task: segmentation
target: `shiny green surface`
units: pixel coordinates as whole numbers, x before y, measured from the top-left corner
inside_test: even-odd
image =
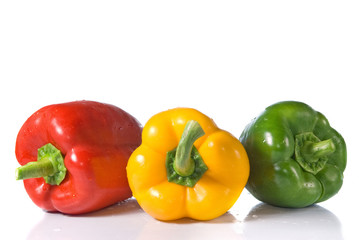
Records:
[[[270,204],[283,207],[303,207],[329,199],[339,191],[343,182],[343,173],[346,166],[346,145],[342,136],[330,126],[327,119],[320,113],[314,110],[309,106],[300,102],[289,101],[280,102],[270,106],[249,124],[241,134],[240,139],[246,150],[250,161],[250,176],[246,187],[257,199]],[[303,140],[303,134],[315,136]],[[302,139],[299,145],[297,138]]]

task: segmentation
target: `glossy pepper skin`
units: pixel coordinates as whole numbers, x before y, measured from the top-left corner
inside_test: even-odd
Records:
[[[245,128],[240,138],[248,154],[251,168],[250,175],[246,188],[258,199],[264,202],[281,207],[303,207],[327,200],[338,192],[343,182],[343,173],[346,166],[346,145],[342,136],[330,126],[325,116],[304,103],[292,101],[275,103],[267,108]]]
[[[29,196],[35,204],[46,211],[70,214],[81,214],[97,210],[133,196],[128,184],[126,173],[126,167],[128,159],[133,151],[140,145],[142,128],[137,120],[132,116],[119,108],[112,105],[89,101],[76,101],[62,104],[49,105],[39,110],[29,117],[20,130],[17,137],[15,151],[18,162],[23,165],[31,162],[37,164],[40,160],[43,150],[42,146],[49,146],[48,143],[52,144],[59,152],[58,157],[63,157],[63,163],[67,170],[62,181],[55,183],[46,183],[45,177],[24,178],[24,186]],[[17,175],[27,174],[28,170],[24,167],[20,167],[17,171]]]
[[[207,220],[215,218],[225,213],[236,202],[246,183],[249,173],[249,164],[247,155],[240,141],[226,131],[219,129],[211,119],[197,110],[189,108],[175,108],[155,115],[147,122],[143,129],[141,146],[134,151],[129,160],[127,168],[129,183],[135,197],[142,208],[153,217],[160,220],[173,220],[185,217],[200,220]],[[192,182],[192,175],[189,176],[190,180],[189,186],[170,181],[172,177],[174,167],[172,167],[172,173],[166,168],[172,164],[167,162],[168,156],[172,155],[174,149],[179,149],[179,145],[189,122],[197,122],[203,130],[202,135],[194,141],[192,152],[197,149],[205,165],[204,172],[200,170],[199,176]],[[187,182],[180,176],[176,176],[178,182]]]

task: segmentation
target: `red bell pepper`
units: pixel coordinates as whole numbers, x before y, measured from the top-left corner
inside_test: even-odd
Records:
[[[141,133],[142,129],[138,121],[128,113],[112,105],[89,101],[78,101],[46,106],[30,116],[21,128],[17,136],[15,153],[18,161],[22,166],[16,170],[17,179],[24,179],[24,185],[27,192],[34,203],[44,210],[54,212],[60,212],[68,214],[79,214],[94,211],[128,198],[132,196],[127,180],[126,169],[127,162],[131,154],[141,143]]]

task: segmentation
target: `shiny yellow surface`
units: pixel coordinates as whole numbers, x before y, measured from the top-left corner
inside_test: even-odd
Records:
[[[236,201],[246,184],[249,174],[249,163],[247,155],[240,141],[226,131],[219,129],[211,119],[197,110],[188,108],[176,108],[155,115],[145,124],[142,135],[142,145],[134,151],[129,160],[127,167],[127,173],[129,182],[133,195],[144,210],[153,217],[160,220],[173,220],[185,217],[201,220],[209,220],[217,217],[228,211]],[[202,177],[193,188],[172,183],[167,181],[165,164],[167,152],[173,150],[178,144],[185,126],[188,120],[197,120],[205,132],[205,135],[201,137],[194,143],[208,168]]]

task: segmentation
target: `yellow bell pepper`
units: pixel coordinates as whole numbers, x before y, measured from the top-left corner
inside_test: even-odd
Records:
[[[188,108],[177,108],[159,113],[151,118],[144,127],[142,135],[142,144],[133,153],[128,161],[127,172],[130,187],[134,196],[143,210],[155,218],[161,220],[173,220],[185,217],[200,220],[209,220],[217,217],[228,211],[237,200],[246,184],[249,176],[249,161],[245,150],[240,141],[226,131],[219,129],[211,119],[197,110]]]

